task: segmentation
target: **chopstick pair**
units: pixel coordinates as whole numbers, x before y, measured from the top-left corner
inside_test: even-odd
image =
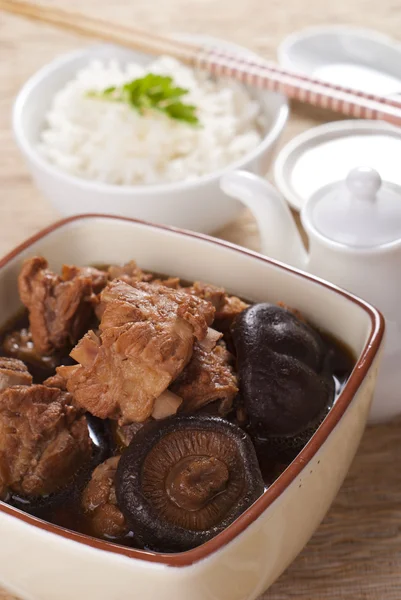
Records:
[[[0,9],[34,20],[137,50],[156,55],[167,54],[192,67],[206,71],[215,76],[223,76],[257,88],[281,93],[291,99],[346,115],[352,118],[382,120],[395,125],[401,126],[401,100],[389,98],[343,87],[328,83],[281,68],[273,63],[254,59],[213,47],[184,43],[173,39],[82,14],[59,9],[31,2],[16,0],[0,0]]]

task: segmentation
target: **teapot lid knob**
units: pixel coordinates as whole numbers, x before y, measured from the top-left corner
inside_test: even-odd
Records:
[[[304,208],[302,220],[305,224],[309,221],[322,235],[334,241],[351,247],[370,248],[401,240],[401,187],[387,182],[383,182],[378,172],[371,167],[361,166],[350,171],[345,181],[331,184],[316,192],[308,202]]]
[[[375,169],[368,167],[358,167],[350,171],[346,179],[346,184],[351,194],[359,198],[374,201],[382,185],[382,180],[379,174]]]

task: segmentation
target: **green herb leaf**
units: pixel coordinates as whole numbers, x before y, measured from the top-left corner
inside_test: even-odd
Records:
[[[90,97],[112,101],[121,102],[128,104],[136,109],[142,114],[149,110],[157,110],[162,112],[170,118],[188,123],[188,124],[195,125],[199,124],[199,120],[196,114],[197,107],[182,102],[182,97],[189,93],[189,90],[175,86],[173,79],[169,76],[163,76],[150,73],[145,76],[127,83],[120,87],[113,86],[109,87],[102,91],[89,91],[87,95]]]
[[[198,124],[198,119],[196,115],[196,106],[183,104],[182,102],[176,102],[166,106],[164,109],[167,114],[173,119],[185,121],[191,124]]]

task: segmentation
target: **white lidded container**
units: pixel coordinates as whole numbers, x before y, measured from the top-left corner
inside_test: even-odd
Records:
[[[401,285],[401,186],[381,180],[379,173],[370,167],[359,167],[350,171],[346,179],[322,187],[309,198],[301,210],[301,219],[309,239],[309,252],[305,249],[287,203],[281,195],[267,182],[251,174],[240,172],[224,175],[222,186],[226,193],[242,200],[253,212],[258,222],[264,254],[295,266],[327,280],[361,297],[375,305],[385,315],[387,328],[387,339],[375,397],[370,416],[370,422],[386,421],[401,414],[401,313],[400,309]]]
[[[294,210],[299,212],[313,194],[326,185],[346,178],[350,170],[360,165],[368,165],[378,171],[383,179],[401,185],[401,173],[397,158],[401,152],[401,129],[379,121],[363,120],[345,120],[326,123],[301,133],[284,146],[278,155],[274,165],[274,179],[277,187]]]

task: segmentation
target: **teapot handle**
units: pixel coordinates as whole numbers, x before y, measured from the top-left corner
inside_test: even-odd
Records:
[[[231,171],[221,176],[220,185],[224,193],[234,198],[238,199],[250,209],[257,222],[261,240],[261,252],[270,257],[297,267],[303,269],[307,266],[307,254],[298,230],[287,203],[276,190],[267,180],[246,171]]]

